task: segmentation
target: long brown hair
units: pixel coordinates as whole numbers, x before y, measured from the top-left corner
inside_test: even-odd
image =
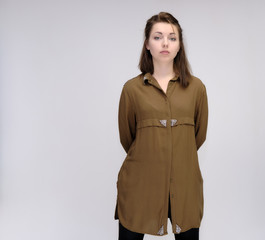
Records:
[[[145,38],[140,58],[139,65],[138,64],[140,71],[141,69],[142,74],[149,73],[153,74],[154,70],[153,62],[152,60],[152,56],[149,50],[146,49],[146,44],[149,39],[152,28],[154,24],[160,22],[164,22],[175,25],[176,26],[178,31],[180,44],[180,48],[178,53],[174,59],[173,66],[174,72],[179,74],[180,83],[183,87],[187,87],[189,83],[189,79],[191,78],[191,71],[190,66],[185,53],[184,43],[183,42],[182,29],[177,19],[173,17],[170,13],[165,12],[161,12],[158,14],[153,16],[149,19],[148,19],[145,27],[144,36]]]

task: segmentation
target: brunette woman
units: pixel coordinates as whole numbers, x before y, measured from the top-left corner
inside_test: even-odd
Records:
[[[117,201],[114,219],[119,219],[119,240],[138,240],[143,238],[145,234],[160,236],[167,235],[168,218],[170,218],[175,239],[199,240],[199,229],[203,215],[203,180],[199,166],[197,152],[205,140],[207,130],[208,112],[207,95],[205,86],[200,79],[191,74],[183,42],[182,29],[177,19],[167,12],[162,12],[153,16],[147,21],[145,29],[145,38],[139,64],[141,74],[131,79],[125,83],[121,94],[119,106],[119,130],[121,143],[127,154],[118,174],[117,189]]]

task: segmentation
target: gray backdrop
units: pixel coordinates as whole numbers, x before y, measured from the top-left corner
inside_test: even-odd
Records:
[[[118,137],[117,115],[120,93],[124,82],[140,73],[137,67],[143,40],[143,31],[147,19],[161,11],[168,11],[178,19],[183,29],[187,52],[194,74],[204,82],[207,88],[209,105],[209,123],[207,139],[204,145],[199,151],[200,166],[204,180],[205,208],[200,234],[202,240],[246,239],[260,239],[265,233],[265,183],[264,169],[265,140],[264,81],[265,3],[261,0],[247,1],[231,0],[219,1],[201,0],[126,1],[44,0],[0,0],[0,71],[1,83],[0,90],[1,106],[0,135],[1,139],[0,184],[0,240],[54,240],[117,239],[119,222],[114,220],[117,175],[125,156]],[[145,239],[174,239],[170,222],[166,238],[146,235]]]

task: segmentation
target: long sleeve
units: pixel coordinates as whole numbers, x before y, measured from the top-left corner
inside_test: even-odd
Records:
[[[128,152],[131,145],[134,140],[136,132],[136,122],[135,113],[132,101],[131,100],[125,85],[122,90],[121,96],[120,97],[119,108],[118,119],[119,129],[120,141],[126,153]]]
[[[198,150],[204,142],[206,138],[208,121],[208,105],[207,94],[206,90],[205,85],[202,85],[202,89],[201,91],[199,100],[197,104],[195,118],[195,133],[197,149]]]

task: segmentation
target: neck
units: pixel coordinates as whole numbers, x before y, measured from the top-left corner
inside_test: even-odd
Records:
[[[175,73],[173,67],[173,62],[169,64],[170,63],[158,63],[154,61],[153,60],[154,70],[153,76],[157,79],[162,79],[160,80],[166,79],[170,79],[174,77],[175,75]]]

